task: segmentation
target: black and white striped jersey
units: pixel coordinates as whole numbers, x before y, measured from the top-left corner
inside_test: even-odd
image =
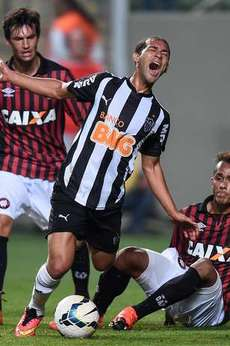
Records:
[[[84,206],[94,209],[105,209],[117,206],[124,196],[125,192],[124,184],[134,169],[134,161],[139,150],[144,155],[159,156],[165,148],[170,126],[169,115],[161,106],[152,93],[147,95],[137,92],[128,78],[118,78],[106,72],[91,76],[87,78],[70,82],[67,89],[77,97],[78,101],[92,102],[92,107],[74,141],[60,172],[57,184],[74,200]]]

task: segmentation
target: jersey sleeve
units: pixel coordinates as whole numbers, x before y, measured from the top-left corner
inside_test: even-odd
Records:
[[[106,72],[102,73],[94,74],[84,78],[70,82],[68,86],[67,87],[68,91],[74,95],[77,99],[78,101],[87,102],[93,102],[100,83],[104,78],[113,76],[109,73]]]
[[[169,114],[165,111],[165,116],[163,121],[161,125],[155,134],[150,135],[144,142],[140,148],[139,150],[142,154],[150,156],[154,156],[159,157],[161,154],[165,149],[166,143],[168,138],[170,127],[170,119]]]
[[[82,124],[88,113],[90,106],[91,108],[91,103],[89,102],[80,102],[75,98],[67,98],[63,100],[64,104],[64,110],[65,114],[71,118],[78,129],[80,128]],[[67,69],[65,74],[64,81],[66,82],[70,82],[74,79],[72,75]]]

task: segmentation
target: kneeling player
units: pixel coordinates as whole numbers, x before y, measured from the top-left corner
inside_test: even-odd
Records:
[[[200,203],[193,204],[184,209],[184,213],[199,225],[200,231],[196,240],[187,239],[188,231],[182,224],[175,227],[169,249],[160,254],[150,250],[130,247],[120,251],[112,268],[100,276],[98,290],[95,295],[94,300],[101,316],[105,313],[106,309],[116,296],[122,293],[128,284],[130,277],[134,278],[144,290],[148,298],[141,303],[123,310],[114,318],[111,324],[114,329],[131,329],[136,321],[153,312],[162,308],[166,308],[173,321],[178,320],[188,326],[212,326],[220,324],[229,319],[230,305],[229,285],[230,287],[229,246],[230,214],[230,152],[217,154],[217,160],[211,181],[213,194]]]
[[[117,295],[121,294],[128,284],[130,277],[134,278],[144,291],[148,298],[139,304],[133,306],[129,306],[124,309],[112,320],[110,324],[116,330],[131,329],[138,320],[149,314],[162,308],[167,308],[168,315],[174,322],[179,321],[188,326],[213,326],[222,323],[224,319],[224,305],[222,291],[222,284],[219,275],[209,259],[199,259],[189,267],[185,266],[183,262],[179,257],[176,248],[168,248],[161,254],[151,250],[132,247],[121,250],[117,258],[116,266],[106,273],[102,274],[99,283],[99,289],[95,296],[94,300],[98,307],[100,315],[104,315],[108,306]],[[108,290],[108,281],[110,286],[112,291]]]

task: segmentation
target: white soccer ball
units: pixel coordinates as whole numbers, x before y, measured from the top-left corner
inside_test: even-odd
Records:
[[[56,308],[55,314],[54,318],[57,325],[58,330],[63,336],[71,338],[83,338],[90,337],[95,331],[97,327],[97,323],[99,319],[99,314],[96,305],[92,301],[85,297],[78,295],[72,295],[67,297],[66,297],[59,302]]]

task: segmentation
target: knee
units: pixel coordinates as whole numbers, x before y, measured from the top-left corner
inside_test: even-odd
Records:
[[[116,257],[116,267],[121,270],[125,270],[131,267],[134,262],[135,264],[138,258],[138,253],[140,249],[136,247],[132,246],[130,246],[125,248],[124,248],[119,251]]]
[[[97,271],[107,271],[114,263],[115,255],[111,254],[112,255],[106,254],[108,255],[92,256],[92,260],[94,267]]]
[[[49,258],[48,257],[47,269],[53,279],[59,279],[70,269],[71,265],[70,261],[66,259],[61,256],[55,256],[57,257]]]
[[[94,266],[97,271],[106,271],[113,265],[113,261],[96,261],[92,263],[94,264]]]
[[[191,266],[196,270],[203,281],[210,281],[214,283],[216,279],[216,275],[217,275],[214,267],[212,263],[209,259],[203,258],[202,258],[198,260]]]
[[[135,277],[140,275],[146,268],[148,264],[149,258],[148,260],[148,255],[145,250],[137,247],[128,247],[121,250],[119,252],[117,256],[115,264],[116,268],[127,273],[128,274]]]
[[[126,247],[118,251],[120,252],[117,253],[117,257],[121,258],[124,257],[131,256],[136,253],[139,249],[138,247],[133,246],[129,246],[127,247]]]
[[[0,214],[0,236],[7,237],[7,239],[10,235],[13,223],[13,219],[6,215]]]

